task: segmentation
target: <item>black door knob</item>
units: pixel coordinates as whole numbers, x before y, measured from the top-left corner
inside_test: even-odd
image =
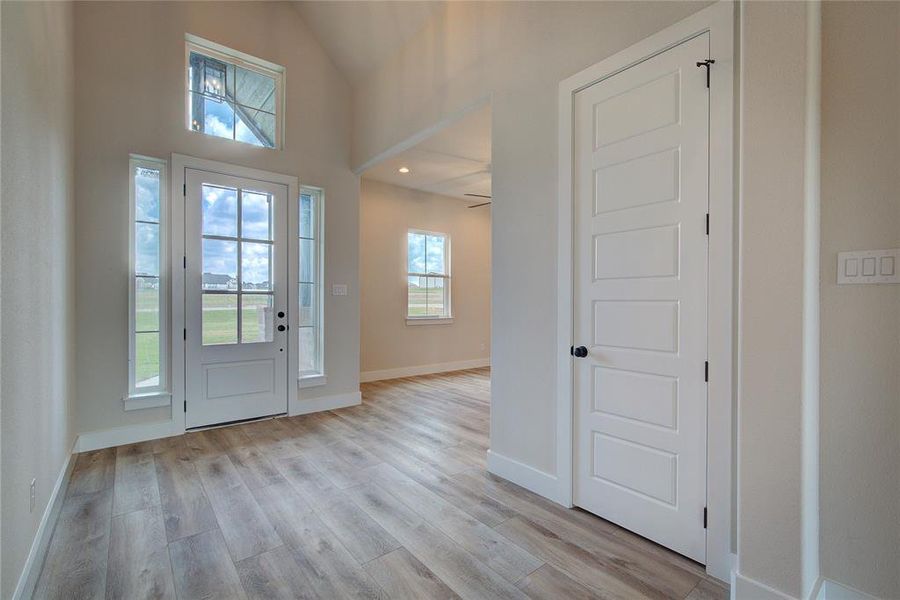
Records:
[[[286,327],[283,325],[278,325],[277,329],[278,329],[279,332],[281,332],[285,331]]]
[[[285,314],[283,311],[279,311],[277,314],[278,318],[284,318]]]
[[[587,357],[588,353],[588,349],[584,346],[580,346],[573,349],[572,353],[575,357],[579,358],[583,358]]]

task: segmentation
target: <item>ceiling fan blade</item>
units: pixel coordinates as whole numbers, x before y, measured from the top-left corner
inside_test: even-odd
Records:
[[[477,204],[468,206],[466,207],[470,209],[472,208],[476,208],[486,206],[491,204],[491,202],[483,202],[485,203],[481,203]]]
[[[472,193],[466,193],[463,195],[468,196],[489,199],[493,198],[489,195],[478,194]]]

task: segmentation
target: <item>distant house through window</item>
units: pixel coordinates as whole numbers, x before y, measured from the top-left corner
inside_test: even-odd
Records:
[[[281,104],[284,71],[282,67],[189,35],[187,39],[187,86],[188,128],[209,135],[269,148],[281,147]]]
[[[447,319],[451,318],[450,301],[450,243],[448,234],[409,230],[407,242],[407,319]]]

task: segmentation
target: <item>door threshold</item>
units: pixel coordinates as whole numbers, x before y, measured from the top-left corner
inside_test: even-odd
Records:
[[[186,432],[196,432],[221,428],[235,425],[286,417],[288,413],[280,413],[245,419],[230,421],[216,424],[194,427],[185,429]]]

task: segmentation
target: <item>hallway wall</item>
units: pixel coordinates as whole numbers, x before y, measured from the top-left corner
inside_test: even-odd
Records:
[[[2,287],[0,293],[0,357],[0,415],[2,419],[0,458],[0,538],[2,542],[2,568],[0,572],[0,598],[11,598],[51,494],[70,453],[74,439],[73,420],[74,378],[74,327],[73,100],[73,5],[66,2],[1,2],[0,6],[2,71],[2,105],[0,123],[2,130],[2,182],[0,216],[0,262],[2,266]],[[31,480],[35,479],[35,505],[31,510],[29,488]]]

